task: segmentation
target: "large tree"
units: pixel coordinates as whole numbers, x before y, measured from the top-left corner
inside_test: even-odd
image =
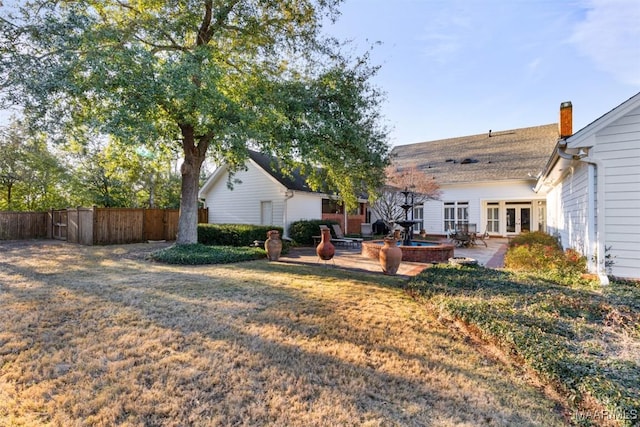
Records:
[[[169,150],[162,150],[162,144],[153,152],[147,150],[143,147],[127,144],[119,140],[95,138],[92,142],[81,145],[71,144],[65,146],[71,178],[70,187],[75,205],[95,205],[101,207],[129,207],[174,208],[179,207],[180,177],[175,171],[176,154]]]
[[[0,129],[0,194],[0,209],[13,210],[45,210],[65,204],[64,192],[62,188],[67,179],[67,174],[56,153],[51,150],[43,135],[29,135],[20,121],[14,119],[7,127]]]
[[[0,19],[1,43],[0,82],[4,104],[20,104],[33,124],[65,138],[81,139],[87,129],[95,129],[132,143],[148,145],[152,151],[158,142],[178,144],[184,157],[181,169],[182,179],[178,245],[197,242],[197,192],[201,166],[208,152],[216,162],[225,162],[233,172],[243,167],[250,147],[278,157],[286,170],[301,169],[315,190],[324,186],[337,192],[348,206],[354,206],[359,192],[379,188],[388,152],[385,129],[380,125],[379,108],[381,95],[369,82],[376,69],[370,66],[366,55],[352,59],[340,53],[341,43],[323,36],[321,24],[337,17],[339,0],[123,0],[70,1],[28,0]]]

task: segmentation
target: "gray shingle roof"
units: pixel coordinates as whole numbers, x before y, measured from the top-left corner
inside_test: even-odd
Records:
[[[392,151],[392,162],[401,167],[414,164],[428,174],[433,176],[440,185],[509,180],[533,180],[543,169],[554,148],[559,136],[557,123],[547,125],[495,132],[476,135],[397,146]]]
[[[283,173],[280,169],[277,160],[273,157],[251,150],[249,150],[249,156],[254,161],[263,169],[279,182],[287,188],[291,190],[311,192],[312,191],[307,184],[305,178],[301,175],[299,170],[292,171],[291,176],[289,176]]]

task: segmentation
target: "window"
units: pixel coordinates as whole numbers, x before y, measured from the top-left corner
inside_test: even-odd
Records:
[[[499,203],[487,203],[487,232],[492,233],[499,233],[500,222],[499,221]]]
[[[424,229],[423,216],[424,209],[422,204],[413,208],[413,220],[416,221],[413,227],[414,234],[415,233],[416,233],[423,229]]]
[[[469,219],[468,212],[468,202],[444,202],[444,231],[455,230],[458,225],[468,224]]]
[[[538,227],[538,231],[546,231],[546,202],[544,201],[538,201],[537,204],[537,209]]]
[[[329,214],[331,214],[344,213],[343,206],[344,205],[339,204],[337,200],[326,199],[322,199],[322,213]]]

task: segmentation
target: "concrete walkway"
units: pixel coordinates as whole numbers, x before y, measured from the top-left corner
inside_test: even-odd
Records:
[[[378,273],[383,274],[378,260],[361,256],[361,248],[349,248],[337,247],[334,259],[326,262],[319,260],[313,247],[303,247],[301,248],[292,248],[288,254],[281,256],[280,262],[313,265],[323,265],[329,268],[339,268]],[[454,257],[466,257],[476,259],[480,265],[490,268],[502,268],[508,240],[504,238],[490,238],[486,240],[487,248],[482,244],[468,248],[455,248]],[[397,274],[409,277],[416,275],[433,264],[402,262]]]

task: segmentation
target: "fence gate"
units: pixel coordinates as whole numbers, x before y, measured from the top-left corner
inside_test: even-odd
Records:
[[[68,216],[66,208],[65,210],[52,210],[52,238],[62,240],[67,240],[67,220]]]

